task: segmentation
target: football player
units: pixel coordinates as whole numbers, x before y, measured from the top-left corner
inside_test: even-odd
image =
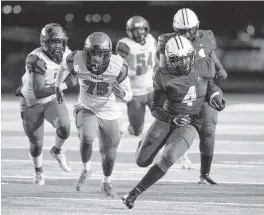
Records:
[[[219,111],[223,110],[225,106],[222,91],[212,80],[212,61],[208,58],[194,59],[195,51],[190,41],[181,36],[173,36],[167,43],[165,49],[166,63],[164,66],[158,67],[153,78],[154,85],[153,102],[151,110],[152,114],[156,119],[151,126],[146,135],[139,144],[136,154],[136,164],[141,167],[146,167],[150,165],[160,149],[165,146],[163,153],[159,161],[151,167],[139,183],[126,195],[122,197],[123,203],[130,209],[134,206],[134,202],[139,195],[146,190],[164,176],[169,169],[179,157],[183,155],[191,146],[195,136],[196,132],[200,127],[202,122],[201,111],[204,101],[207,100],[212,107]]]
[[[130,82],[133,93],[133,97],[131,101],[127,103],[127,112],[129,121],[129,125],[128,130],[131,135],[139,136],[143,130],[144,124],[145,112],[146,106],[151,107],[152,101],[153,86],[152,81],[152,76],[154,67],[157,61],[156,56],[157,47],[157,43],[154,37],[149,33],[150,27],[148,21],[144,18],[140,16],[133,16],[127,21],[126,26],[126,32],[128,36],[119,40],[116,47],[116,53],[126,59],[128,63],[128,75],[130,79]]]
[[[117,196],[110,179],[113,169],[117,152],[117,148],[121,138],[119,128],[118,119],[121,115],[121,111],[116,103],[116,96],[126,102],[132,100],[132,92],[127,75],[128,69],[127,65],[123,58],[117,55],[112,55],[112,43],[110,39],[105,33],[99,32],[95,32],[88,36],[85,42],[83,50],[78,50],[71,53],[67,58],[66,64],[62,66],[59,72],[56,83],[56,95],[59,102],[63,103],[63,93],[60,86],[63,79],[64,73],[69,71],[72,77],[78,78],[80,87],[78,101],[74,108],[74,114],[76,118],[76,128],[77,126],[80,142],[80,151],[83,168],[76,184],[76,190],[79,191],[83,189],[88,179],[91,175],[91,168],[90,161],[92,152],[93,143],[98,131],[100,152],[102,160],[103,178],[101,184],[101,188],[106,196],[115,197]]]
[[[68,110],[65,104],[59,104],[56,99],[55,92],[55,81],[59,66],[66,58],[70,51],[67,46],[68,38],[63,28],[58,24],[54,23],[50,23],[43,28],[40,34],[40,47],[31,52],[26,58],[25,67],[26,71],[22,78],[22,87],[18,88],[15,95],[20,96],[20,108],[24,131],[28,138],[30,143],[29,155],[35,168],[35,175],[33,180],[33,184],[38,185],[44,185],[44,180],[42,162],[42,152],[44,133],[44,119],[51,123],[56,130],[55,144],[50,151],[51,155],[57,160],[61,168],[65,171],[70,171],[71,167],[66,158],[64,151],[61,149],[64,143],[69,136],[70,132],[70,120]],[[63,90],[76,84],[70,79],[66,78],[64,83],[60,86]]]
[[[216,44],[213,32],[210,30],[202,30],[198,28],[200,23],[195,13],[191,10],[187,8],[183,8],[178,11],[175,15],[173,21],[173,28],[175,32],[171,33],[164,34],[159,36],[158,43],[158,47],[160,54],[160,65],[164,65],[165,61],[165,45],[168,40],[176,35],[180,35],[185,37],[191,41],[196,51],[196,58],[200,58],[207,57],[211,58],[215,65],[214,69],[212,70],[216,70],[214,82],[218,83],[220,79],[221,80],[227,78],[227,74],[222,65],[218,59],[215,52],[216,48]],[[216,110],[210,107],[210,106],[206,101],[203,105],[202,111],[203,123],[199,131],[200,143],[201,164],[200,173],[200,179],[198,183],[203,184],[217,184],[209,176],[214,151],[215,139],[215,130],[218,119],[218,114]],[[188,161],[187,155],[183,156],[182,164],[183,168],[185,165],[185,161]]]

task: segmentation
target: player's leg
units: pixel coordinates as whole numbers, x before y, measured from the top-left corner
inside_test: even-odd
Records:
[[[55,143],[53,147],[51,148],[50,152],[53,157],[57,160],[62,170],[67,171],[67,172],[71,170],[71,166],[66,157],[65,153],[62,149],[62,147],[65,142],[69,136],[70,134],[70,128],[71,124],[70,122],[69,113],[65,103],[59,104],[55,98],[54,100],[48,103],[44,114],[46,120],[51,123],[56,130]]]
[[[204,184],[216,184],[209,176],[210,171],[214,152],[215,140],[215,132],[216,126],[218,119],[218,112],[214,109],[209,106],[208,103],[204,103],[202,110],[202,114],[203,120],[202,126],[199,132],[200,140],[200,150],[201,158],[200,179],[199,183]]]
[[[29,150],[29,156],[34,166],[35,171],[35,175],[33,179],[33,184],[38,185],[44,185],[44,180],[42,162],[42,152],[44,133],[44,113],[45,105],[44,105],[37,107],[26,108],[26,102],[24,98],[20,98],[20,103],[21,115],[23,126],[24,131],[27,136],[29,140],[30,145]]]
[[[92,154],[92,148],[95,137],[97,136],[98,124],[96,115],[94,113],[87,109],[76,109],[75,112],[76,122],[76,126],[78,130],[78,134],[80,141],[80,153],[83,166],[80,176],[76,184],[76,189],[77,191],[81,191],[84,187],[91,175],[91,168],[90,161]]]
[[[159,120],[155,120],[152,124],[142,140],[139,143],[136,152],[136,164],[140,167],[146,167],[150,165],[157,154],[164,145],[172,126],[171,124]]]
[[[139,136],[143,130],[144,125],[145,107],[144,100],[144,96],[133,96],[133,99],[128,103],[127,104],[127,111],[129,122],[130,123],[128,129],[129,133],[132,135]]]
[[[114,120],[107,120],[98,118],[99,126],[99,141],[100,153],[102,160],[102,164],[103,176],[101,184],[101,188],[102,190],[105,194],[105,196],[116,197],[117,197],[117,194],[114,189],[111,182],[111,177],[113,170],[117,154],[117,150],[119,143],[121,139],[121,135],[119,131],[119,124],[118,119]]]
[[[187,151],[193,142],[196,132],[196,128],[192,125],[187,125],[183,127],[175,127],[175,129],[171,131],[167,140],[166,141],[166,145],[160,160],[154,165],[150,168],[146,174],[136,186],[126,195],[122,199],[124,203],[127,207],[131,209],[134,205],[134,201],[136,200],[137,196],[146,190],[154,184],[164,176],[172,165]]]
[[[191,161],[188,156],[188,152],[186,152],[186,154],[185,152],[183,156],[181,156],[180,160],[181,158],[181,165],[182,169],[191,169],[192,162]]]

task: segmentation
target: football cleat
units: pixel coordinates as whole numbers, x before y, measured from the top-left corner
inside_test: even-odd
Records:
[[[217,184],[214,180],[210,178],[209,174],[204,174],[206,175],[201,175],[200,177],[200,181],[199,179],[198,184],[206,184],[213,185],[217,185]]]
[[[191,169],[192,162],[191,161],[188,157],[187,154],[184,154],[181,158],[181,168],[184,169]]]
[[[79,178],[75,186],[77,191],[79,191],[83,190],[84,185],[86,185],[88,181],[88,180],[91,176],[92,171],[91,170],[87,170],[83,169]]]
[[[129,193],[125,195],[122,197],[121,198],[123,202],[127,207],[128,209],[132,209],[134,206],[134,201],[135,201],[137,196],[136,195],[134,192],[129,192]]]
[[[102,182],[100,186],[101,186],[101,190],[104,192],[106,197],[111,197],[115,198],[118,197],[118,196],[113,187],[111,183],[107,182]]]
[[[44,185],[45,183],[43,173],[37,172],[37,174],[36,172],[33,180],[33,184],[36,185]]]
[[[54,146],[50,151],[50,153],[58,162],[62,170],[66,171],[67,172],[71,171],[71,166],[69,162],[68,162],[64,151],[62,150],[61,149],[59,153],[54,153]]]

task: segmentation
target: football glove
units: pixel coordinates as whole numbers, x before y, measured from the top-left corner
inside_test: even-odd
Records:
[[[67,88],[69,88],[75,86],[77,84],[77,80],[79,80],[74,76],[70,74],[65,78],[64,82],[67,86]]]
[[[211,98],[209,103],[211,107],[212,107],[218,111],[220,111],[224,110],[225,106],[226,103],[224,98],[221,98],[223,97],[219,94],[220,95],[215,95],[215,96]]]
[[[21,85],[17,90],[16,88],[15,96],[17,96],[24,97],[21,91],[22,87]]]
[[[190,124],[191,120],[191,118],[187,115],[177,115],[173,120],[174,124],[178,126],[182,127],[188,124]]]
[[[221,68],[223,69],[219,69],[221,70],[216,71],[216,78],[220,80],[223,80],[227,78],[227,76],[228,76],[226,71],[224,70],[226,69]]]

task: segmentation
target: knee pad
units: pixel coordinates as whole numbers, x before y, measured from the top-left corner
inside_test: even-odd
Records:
[[[142,125],[138,127],[139,126],[134,126],[134,128],[131,124],[130,126],[129,124],[128,131],[131,135],[138,136],[142,133],[143,129],[143,125]]]
[[[59,138],[63,139],[67,139],[69,137],[70,133],[70,126],[62,126],[64,127],[60,127],[56,129],[56,132]]]
[[[162,155],[162,157],[158,163],[157,164],[162,171],[162,172],[166,173],[168,170],[173,164],[173,163],[164,157]]]
[[[30,147],[29,151],[32,157],[37,157],[41,154],[42,150],[43,144],[37,143],[39,144],[34,144],[30,143]]]

